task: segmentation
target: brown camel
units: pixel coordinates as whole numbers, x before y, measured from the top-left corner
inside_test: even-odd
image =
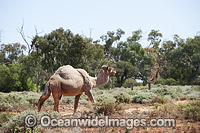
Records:
[[[91,77],[85,70],[81,69],[76,69],[69,65],[68,65],[60,67],[60,68],[51,76],[49,81],[46,83],[44,91],[38,102],[38,111],[40,111],[41,107],[45,101],[45,100],[49,98],[50,94],[52,93],[54,100],[54,111],[58,112],[59,100],[61,99],[62,95],[65,96],[75,96],[74,109],[74,113],[76,112],[78,105],[79,100],[81,95],[84,93],[88,96],[89,100],[94,103],[94,99],[90,90],[93,88],[96,88],[101,86],[107,83],[110,75],[114,75],[116,73],[114,69],[105,65],[103,65],[97,77]]]

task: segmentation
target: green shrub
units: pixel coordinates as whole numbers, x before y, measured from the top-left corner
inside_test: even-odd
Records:
[[[26,116],[30,114],[34,114],[32,115],[36,116],[36,117],[38,121],[40,117],[39,116],[38,112],[33,110],[26,110],[22,112],[22,113],[15,115],[10,118],[8,122],[2,124],[2,127],[7,131],[11,131],[11,129],[15,129],[16,128],[20,129],[25,127],[24,122]]]
[[[33,83],[31,78],[30,77],[27,79],[27,83],[25,84],[27,84],[27,88],[30,88],[27,90],[33,91],[37,91],[37,89],[36,84]]]
[[[168,92],[169,90],[169,95],[174,99],[178,99],[178,94],[176,90],[177,89],[169,89]]]
[[[160,96],[156,96],[151,99],[151,103],[155,103],[164,104],[170,101],[165,97]]]
[[[132,96],[132,102],[135,103],[145,103],[150,102],[152,98],[156,96],[154,93],[148,92],[138,92],[137,94]]]
[[[131,91],[127,93],[132,96],[132,95],[136,95],[137,93],[137,91]]]
[[[4,123],[8,121],[10,117],[11,119],[12,115],[10,112],[1,112],[0,115],[0,124],[1,126],[3,122]]]
[[[123,83],[123,87],[128,88],[130,88],[137,84],[135,80],[131,78],[127,78],[129,79],[126,79],[124,85]]]
[[[174,99],[178,99],[178,94],[176,90],[177,89],[172,89],[162,88],[160,89],[152,89],[152,92],[158,95],[158,96],[162,96],[169,95]]]
[[[200,121],[200,112],[199,114],[200,110],[200,101],[196,101],[194,102],[182,105],[179,105],[179,108],[181,112],[185,114],[185,118],[188,119],[192,119],[196,121]]]
[[[5,129],[3,130],[10,131],[12,130],[10,129],[16,129],[14,128],[21,129],[22,129],[26,127],[25,125],[25,121],[24,121],[26,117],[26,116],[31,114],[35,116],[37,120],[37,123],[39,123],[42,116],[47,115],[51,117],[52,118],[57,118],[61,115],[57,112],[53,111],[42,112],[44,113],[40,114],[39,115],[38,111],[34,110],[26,110],[22,112],[21,113],[16,115],[12,115],[12,117],[10,117],[8,121],[3,123],[2,126]],[[37,124],[36,127],[38,126]]]
[[[40,117],[46,115],[51,117],[52,118],[59,118],[61,116],[60,113],[56,112],[58,111],[48,110],[50,111],[43,112],[40,116]]]
[[[61,102],[63,104],[68,104],[73,103],[74,99],[74,97],[63,96]]]
[[[51,96],[45,101],[44,105],[54,105],[54,103],[53,96]]]
[[[197,98],[195,97],[189,97],[188,100],[197,100]]]
[[[95,111],[97,114],[101,114],[108,115],[115,113],[115,112],[120,110],[121,108],[119,104],[117,102],[116,104],[116,100],[112,95],[108,94],[107,95],[105,94],[101,94],[103,95],[99,95],[96,99],[95,107]]]
[[[140,86],[132,88],[135,90],[143,90],[141,91],[146,90],[144,91],[148,90],[148,86]]]
[[[131,99],[131,97],[128,93],[122,92],[115,94],[114,97],[115,98],[117,103],[130,103]]]
[[[177,84],[175,79],[171,78],[169,78],[165,80],[165,85],[176,85]]]
[[[5,111],[3,112],[8,111],[13,107],[8,103],[2,102],[1,104],[0,102],[0,111]]]
[[[16,93],[14,92],[13,92],[9,93],[9,94],[4,96],[1,100],[2,102],[6,102],[12,105],[15,104],[21,103],[22,99],[22,97]]]
[[[192,87],[192,89],[196,91],[200,91],[200,86],[196,86],[198,85]]]
[[[37,93],[32,93],[32,91],[29,95],[29,93],[25,96],[25,100],[31,105],[33,105],[31,106],[37,105],[38,101],[40,97],[41,96]]]
[[[168,85],[176,85],[177,83],[175,82],[177,81],[172,78],[165,79],[161,78],[157,78],[154,83],[155,84]]]
[[[167,118],[175,118],[182,117],[182,115],[178,109],[177,105],[175,105],[175,104],[171,102],[168,102],[164,104],[160,104],[158,103],[154,104],[155,108],[153,111],[152,110],[150,114],[152,117]]]
[[[165,83],[165,79],[161,78],[157,78],[154,83],[155,84],[159,84],[164,85]]]

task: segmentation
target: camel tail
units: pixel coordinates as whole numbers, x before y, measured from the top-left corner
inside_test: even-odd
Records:
[[[42,95],[38,101],[38,106],[37,104],[38,108],[38,112],[39,112],[42,106],[46,99],[48,99],[51,93],[50,86],[50,85],[49,81],[48,81],[45,86],[45,88]]]

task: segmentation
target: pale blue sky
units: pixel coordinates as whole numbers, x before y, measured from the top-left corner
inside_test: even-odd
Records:
[[[74,33],[78,33],[81,35],[90,36],[90,29],[93,28],[92,33],[92,37],[95,41],[102,35],[107,33],[107,31],[116,31],[119,27],[126,32],[122,40],[124,40],[131,35],[133,30],[141,29],[143,32],[143,39],[142,43],[143,47],[147,46],[149,42],[146,41],[147,35],[152,29],[159,30],[163,35],[163,40],[172,39],[173,34],[177,34],[184,38],[195,36],[200,29],[200,0],[98,0],[29,0],[0,0],[0,21],[1,43],[13,43],[17,42],[24,43],[20,35],[17,31],[17,28],[20,27],[24,19],[24,31],[27,36],[33,36],[35,33],[35,25],[40,33],[42,31],[40,35],[44,35],[44,34],[63,26],[64,30],[69,29]]]

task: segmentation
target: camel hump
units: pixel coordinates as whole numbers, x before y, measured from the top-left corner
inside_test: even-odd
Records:
[[[79,72],[77,72],[77,70],[71,66],[69,65],[65,65],[67,66],[62,66],[58,68],[58,69],[54,74],[54,75],[58,75],[62,78],[66,80],[71,79],[71,80],[75,80],[78,79],[79,76],[81,79],[81,76]]]
[[[88,74],[85,70],[81,69],[75,69],[82,75],[84,82],[83,91],[86,92],[92,89],[92,84]]]
[[[73,70],[74,68],[70,65],[67,65],[59,67],[55,73],[54,74],[66,72],[64,71],[68,70],[66,71],[70,70]]]

